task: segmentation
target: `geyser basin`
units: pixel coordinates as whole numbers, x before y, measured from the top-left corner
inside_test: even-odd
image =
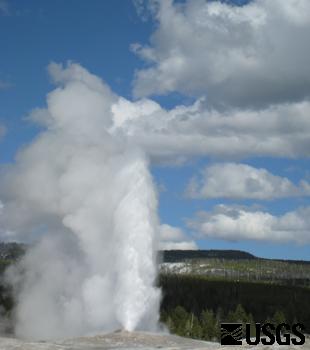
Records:
[[[25,342],[21,340],[9,338],[0,338],[0,349],[3,350],[89,350],[122,349],[133,349],[137,348],[150,350],[155,349],[175,349],[194,350],[210,348],[211,349],[218,349],[221,345],[214,343],[193,340],[171,335],[165,335],[150,333],[121,331],[107,334],[88,337],[83,337],[67,340],[51,342]]]
[[[218,343],[200,341],[171,335],[149,333],[143,332],[126,332],[123,331],[88,337],[82,337],[68,340],[49,342],[25,342],[21,340],[9,338],[0,338],[0,349],[3,350],[93,350],[124,349],[131,350],[137,348],[141,350],[153,350],[157,349],[170,350],[197,350],[208,349],[212,350],[223,349],[223,347]],[[241,346],[225,346],[225,349],[230,350],[247,349],[254,348],[247,345]],[[278,345],[271,346],[257,345],[255,349],[267,350],[273,348],[278,348]],[[298,347],[301,350],[310,350],[310,340],[308,338],[303,346]],[[291,348],[295,346],[288,346],[282,345],[281,349],[285,350]]]

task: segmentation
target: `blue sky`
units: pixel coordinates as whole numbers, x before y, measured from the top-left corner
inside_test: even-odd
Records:
[[[117,96],[121,96],[132,102],[151,100],[159,106],[158,115],[149,114],[144,117],[158,123],[179,108],[185,109],[179,116],[186,120],[188,128],[183,130],[177,119],[173,120],[166,131],[171,140],[160,149],[160,142],[150,135],[150,144],[144,147],[151,160],[151,170],[159,190],[159,214],[161,222],[175,233],[174,244],[184,242],[202,249],[242,249],[262,257],[310,260],[310,200],[310,113],[309,103],[310,77],[308,66],[304,63],[310,52],[307,36],[310,26],[309,14],[305,14],[306,2],[300,1],[296,8],[277,0],[271,5],[264,1],[209,2],[191,0],[179,2],[159,1],[156,9],[150,9],[146,1],[117,0],[67,1],[28,1],[0,0],[0,125],[6,130],[1,140],[0,161],[2,165],[14,162],[15,152],[36,137],[43,128],[24,119],[34,108],[45,107],[47,94],[55,88],[46,70],[50,62],[63,63],[73,61],[104,80]],[[226,183],[219,182],[218,172],[228,174]],[[228,235],[224,232],[228,221],[233,227]],[[197,182],[194,190],[188,190],[192,178]],[[143,132],[144,125],[142,120],[137,130]],[[194,111],[190,109],[195,103],[200,105]]]

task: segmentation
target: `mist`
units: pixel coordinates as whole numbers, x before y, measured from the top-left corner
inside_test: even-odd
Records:
[[[111,107],[118,99],[104,82],[77,64],[69,63],[67,67],[53,63],[49,67],[49,74],[57,87],[46,96],[46,108],[35,108],[27,118],[39,125],[41,131],[32,143],[19,150],[15,163],[1,169],[0,197],[2,204],[0,220],[2,230],[1,235],[8,240],[31,242],[31,247],[18,265],[9,269],[7,273],[7,280],[13,287],[16,303],[14,314],[15,332],[18,337],[34,339],[47,339],[75,336],[118,329],[135,330],[157,330],[160,292],[155,286],[156,270],[155,256],[158,234],[157,197],[145,154],[125,137],[112,135],[109,131],[113,121]]]

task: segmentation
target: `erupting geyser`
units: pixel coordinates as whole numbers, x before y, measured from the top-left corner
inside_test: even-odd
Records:
[[[43,126],[43,130],[32,143],[17,154],[16,163],[3,171],[1,183],[1,199],[3,203],[1,218],[2,227],[6,227],[6,234],[15,239],[36,241],[19,266],[8,272],[8,280],[13,284],[17,300],[16,315],[16,335],[29,338],[49,338],[74,336],[99,331],[108,331],[119,328],[155,330],[157,326],[160,291],[153,286],[156,275],[155,255],[157,224],[157,201],[146,158],[142,152],[128,141],[125,135],[114,136],[112,107],[118,99],[101,80],[76,64],[70,64],[64,70],[61,65],[51,64],[48,69],[58,87],[47,96],[47,109],[35,109],[29,117]]]

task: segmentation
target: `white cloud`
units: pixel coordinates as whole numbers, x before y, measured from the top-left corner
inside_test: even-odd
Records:
[[[157,6],[156,2],[151,0],[152,1],[146,0],[134,0],[132,1],[135,8],[137,14],[140,18],[143,21],[147,21],[153,13],[155,13]]]
[[[250,156],[270,156],[291,157],[310,156],[310,102],[285,103],[258,110],[236,108],[224,111],[207,108],[203,99],[196,101],[193,105],[187,106],[180,105],[170,110],[166,110],[157,103],[149,99],[143,99],[133,102],[117,96],[105,85],[100,85],[100,79],[93,75],[85,73],[82,67],[73,64],[63,71],[60,66],[52,64],[49,69],[53,79],[60,86],[48,96],[47,102],[52,108],[42,109],[34,109],[28,118],[50,128],[60,127],[67,121],[74,119],[76,123],[72,126],[71,133],[77,128],[79,133],[91,133],[100,137],[101,132],[98,128],[107,129],[110,134],[125,142],[129,142],[140,147],[150,156],[152,161],[177,164],[196,156],[207,156],[227,158],[240,158]],[[66,83],[66,102],[70,99],[71,103],[66,112],[67,117],[53,118],[51,114],[59,115],[56,109],[63,109],[62,87]],[[90,112],[98,121],[96,128],[92,128],[86,117]],[[85,105],[86,99],[75,100],[76,93],[90,97]],[[74,81],[68,81],[70,75],[75,77]]]
[[[100,137],[101,130],[108,128],[108,132],[121,140],[135,144],[140,147],[151,157],[152,161],[177,164],[196,156],[207,156],[229,158],[240,158],[248,156],[266,156],[297,157],[310,155],[310,102],[285,103],[258,110],[236,108],[224,111],[207,108],[203,99],[196,101],[193,105],[187,106],[180,105],[170,110],[166,110],[157,103],[149,99],[143,99],[133,102],[117,96],[97,77],[91,74],[86,74],[81,66],[72,64],[64,71],[61,66],[51,64],[49,70],[53,79],[60,86],[48,96],[47,102],[52,108],[42,109],[34,109],[29,118],[50,128],[60,127],[65,123],[74,119],[76,124],[72,125],[71,133],[77,128],[79,133],[91,133]],[[56,109],[63,109],[64,104],[70,99],[71,103],[66,112],[61,118],[53,118],[51,114],[59,115]],[[90,112],[98,121],[96,128],[92,128],[86,117]],[[66,83],[66,101],[62,100],[62,88]],[[76,93],[80,95],[89,96],[85,105],[86,98],[75,100]],[[75,76],[74,81],[69,81],[70,76]]]
[[[186,194],[192,198],[224,198],[247,199],[270,199],[297,196],[310,196],[310,184],[303,180],[296,186],[287,178],[274,175],[265,169],[260,168],[258,169],[245,164],[229,163],[218,163],[206,167],[201,173],[199,177],[196,176],[191,179],[186,190]]]
[[[168,0],[158,0],[158,10],[155,17],[158,24],[150,39],[150,46],[133,45],[133,50],[143,59],[149,63],[148,67],[137,72],[134,84],[134,94],[139,97],[154,94],[163,94],[175,91],[195,96],[207,96],[209,105],[218,106],[262,106],[289,101],[299,101],[310,97],[310,73],[308,59],[310,55],[309,37],[310,25],[310,2],[306,0],[255,0],[241,7],[218,1],[188,0],[182,4]]]
[[[171,110],[165,110],[156,102],[146,99],[133,102],[121,98],[112,106],[113,120],[112,133],[126,136],[142,147],[153,159],[162,161],[167,160],[178,161],[194,156],[238,157],[263,155],[268,156],[294,157],[310,155],[310,102],[302,102],[272,106],[258,111],[247,109],[234,109],[223,112],[206,108],[203,100],[199,100],[190,106],[178,106]]]
[[[220,205],[210,212],[201,212],[197,213],[194,219],[188,221],[188,226],[201,234],[202,237],[221,239],[231,241],[248,240],[269,241],[281,243],[286,242],[293,242],[299,244],[310,244],[310,207],[299,208],[294,211],[288,212],[280,216],[274,216],[267,212],[258,210],[252,210],[248,208],[232,206]]]
[[[194,250],[198,249],[197,245],[194,240],[190,240],[180,228],[174,227],[166,224],[162,224],[160,227],[160,243],[159,248],[162,250]]]
[[[146,96],[153,93],[162,94],[175,91],[200,98],[191,106],[178,106],[168,111],[150,99],[143,99],[133,102],[120,98],[113,108],[114,120],[111,131],[130,139],[143,148],[154,161],[180,163],[196,156],[208,156],[232,159],[255,156],[288,157],[308,157],[310,153],[310,72],[307,59],[310,55],[308,36],[310,29],[310,2],[306,0],[255,0],[243,6],[235,6],[221,1],[189,0],[181,3],[170,0],[154,0],[150,11],[158,23],[148,46],[133,44],[131,49],[149,63],[148,67],[137,72],[134,88],[136,96]],[[144,6],[145,2],[137,1],[140,9]]]

